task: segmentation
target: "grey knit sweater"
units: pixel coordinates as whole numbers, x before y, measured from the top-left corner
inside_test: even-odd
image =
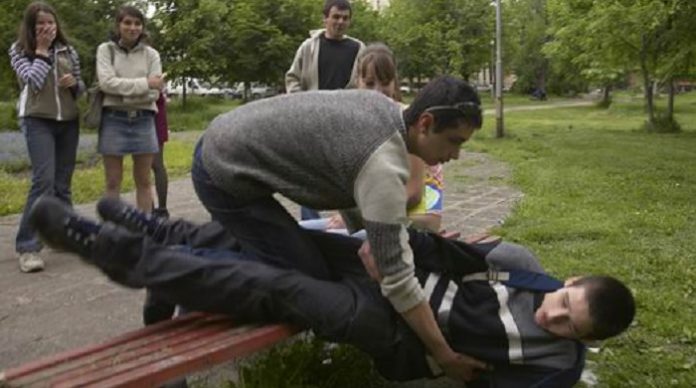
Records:
[[[251,103],[219,116],[210,124],[204,135],[202,156],[205,167],[217,185],[239,201],[250,201],[279,192],[299,204],[319,209],[349,209],[357,207],[358,212],[344,211],[350,228],[364,227],[382,277],[382,292],[399,312],[407,311],[425,299],[414,273],[413,256],[408,245],[405,184],[408,178],[409,168],[404,138],[406,132],[400,107],[391,100],[373,91],[351,90],[347,91],[313,91],[281,96]]]

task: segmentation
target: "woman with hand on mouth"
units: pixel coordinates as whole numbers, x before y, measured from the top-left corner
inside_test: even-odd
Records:
[[[21,22],[17,39],[9,51],[11,65],[16,74],[21,90],[17,106],[20,128],[25,137],[32,170],[31,187],[27,195],[27,200],[16,238],[16,251],[21,272],[36,272],[44,269],[44,262],[39,254],[43,246],[27,222],[27,213],[37,198],[44,194],[53,195],[65,203],[71,204],[71,179],[74,170],[79,133],[79,116],[76,100],[85,89],[81,74],[78,53],[68,44],[55,10],[48,4],[41,2],[33,2],[27,6]]]
[[[150,171],[154,157],[159,151],[155,128],[154,116],[157,111],[156,102],[165,83],[165,76],[162,71],[159,53],[146,43],[145,18],[141,11],[131,6],[123,6],[117,12],[115,20],[115,29],[112,40],[101,44],[97,50],[97,76],[100,90],[104,93],[102,119],[99,131],[98,151],[103,155],[106,183],[105,197],[119,198],[123,174],[123,159],[125,155],[133,155],[133,173],[136,189],[136,204],[139,209],[149,213],[152,209],[153,201],[151,189]]]

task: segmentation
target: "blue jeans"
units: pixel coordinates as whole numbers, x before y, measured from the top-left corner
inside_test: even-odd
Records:
[[[25,136],[32,172],[31,184],[16,238],[16,249],[17,253],[38,252],[43,248],[34,231],[28,224],[28,212],[37,198],[43,194],[53,195],[68,204],[72,204],[71,199],[71,181],[75,165],[79,134],[79,120],[59,121],[30,117],[20,118],[20,127]]]
[[[202,139],[197,145],[194,153],[192,169],[192,177],[194,188],[203,205],[211,215],[213,220],[218,222],[237,239],[242,253],[248,257],[254,257],[281,268],[292,267],[319,279],[327,279],[329,273],[320,251],[313,241],[302,230],[294,219],[280,203],[270,195],[251,201],[239,201],[234,195],[219,188],[212,180],[202,163]]]

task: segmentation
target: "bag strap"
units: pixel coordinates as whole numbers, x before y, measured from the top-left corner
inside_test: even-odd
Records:
[[[115,58],[114,60],[115,55],[114,48],[112,44],[109,44],[109,48],[111,56],[111,64],[113,67]]]
[[[563,282],[543,273],[517,269],[506,271],[491,270],[488,271],[470,274],[462,277],[462,282],[475,281],[497,281],[507,286],[515,288],[533,291],[551,292],[563,287]]]
[[[94,74],[94,78],[89,90],[90,93],[100,92],[98,77],[98,73],[96,67],[96,63],[95,65]],[[108,44],[108,46],[110,54],[110,60],[112,67],[114,64],[115,58],[115,54],[113,45],[112,44]]]

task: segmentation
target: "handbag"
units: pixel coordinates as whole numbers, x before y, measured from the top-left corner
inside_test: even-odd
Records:
[[[98,77],[95,70],[95,80],[92,85],[87,91],[88,107],[86,112],[83,118],[83,122],[86,127],[96,129],[100,128],[103,105],[104,95],[99,86]],[[113,67],[114,61],[114,50],[113,46],[109,45],[109,48],[111,56],[111,64]]]

